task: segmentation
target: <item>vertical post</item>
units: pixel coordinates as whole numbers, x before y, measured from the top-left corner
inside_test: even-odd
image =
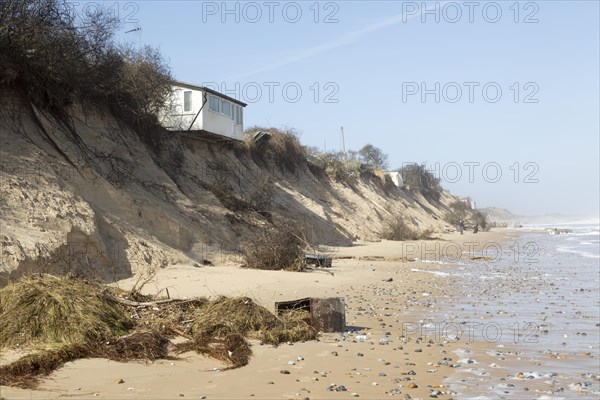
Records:
[[[344,133],[344,129],[342,125],[341,128],[341,136],[342,152],[345,160],[347,158],[346,155],[345,142]]]

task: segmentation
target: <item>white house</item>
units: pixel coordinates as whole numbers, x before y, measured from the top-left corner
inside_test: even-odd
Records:
[[[400,188],[404,188],[404,184],[403,179],[401,173],[396,171],[391,171],[393,172],[386,172],[385,174],[389,176],[394,184],[396,186]]]
[[[172,96],[171,107],[160,116],[161,124],[166,128],[173,131],[194,131],[216,135],[236,140],[243,140],[243,110],[246,104],[240,101],[211,89],[204,87],[177,81],[173,81],[172,86],[173,92]]]

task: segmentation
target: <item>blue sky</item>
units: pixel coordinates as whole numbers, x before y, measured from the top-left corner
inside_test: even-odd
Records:
[[[388,152],[392,168],[410,162],[424,163],[442,178],[442,185],[456,194],[472,196],[480,207],[499,206],[521,214],[567,213],[582,215],[599,215],[599,107],[599,1],[472,2],[340,1],[262,2],[142,1],[136,2],[104,3],[118,12],[124,22],[123,31],[141,27],[141,32],[122,33],[118,40],[160,48],[177,79],[200,84],[217,84],[227,93],[249,104],[245,112],[245,125],[292,127],[302,132],[302,143],[332,150],[340,149],[340,126],[344,127],[347,148],[356,149],[369,142]]]

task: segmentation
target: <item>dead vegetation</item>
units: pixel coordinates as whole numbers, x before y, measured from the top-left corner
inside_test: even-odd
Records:
[[[272,163],[277,166],[283,171],[288,171],[292,173],[298,173],[301,166],[306,165],[307,159],[307,153],[305,147],[300,143],[299,134],[296,130],[289,128],[282,129],[254,126],[246,129],[246,139],[245,146],[255,160],[265,163]],[[269,140],[259,147],[254,143],[253,138],[254,134],[260,131],[266,132],[270,135]]]
[[[171,74],[167,65],[158,51],[149,47],[135,50],[117,45],[114,40],[120,23],[117,17],[107,7],[97,6],[78,14],[74,8],[74,4],[64,0],[3,0],[0,4],[0,83],[3,88],[17,88],[22,97],[39,108],[59,116],[65,116],[68,105],[78,101],[106,106],[132,124],[142,126],[156,123],[156,113],[169,103]]]
[[[383,223],[383,227],[380,233],[380,238],[388,240],[404,241],[411,240],[426,240],[431,239],[434,234],[433,229],[427,229],[421,232],[418,231],[410,227],[402,217],[398,216],[390,216]]]
[[[91,341],[100,341],[127,333],[133,326],[133,322],[127,315],[121,305],[109,301],[102,297],[100,287],[84,280],[68,276],[61,278],[50,275],[24,277],[0,290],[0,346],[24,346],[50,343],[54,344],[85,343]]]
[[[32,388],[40,377],[48,375],[68,362],[82,358],[97,357],[124,362],[134,360],[149,361],[172,358],[169,352],[180,353],[192,350],[226,363],[226,369],[245,366],[253,353],[248,338],[275,345],[284,342],[313,340],[318,334],[310,324],[310,315],[305,311],[290,311],[278,316],[247,298],[220,298],[212,302],[204,298],[180,300],[174,299],[152,300],[145,298],[130,299],[127,293],[105,287],[71,276],[37,275],[23,278],[0,290],[0,348],[20,348],[28,354],[15,361],[0,367],[0,385]],[[174,346],[169,339],[178,336],[188,340]]]
[[[249,298],[231,298],[221,297],[197,311],[191,327],[191,341],[175,345],[175,351],[179,353],[192,350],[223,361],[229,364],[228,368],[236,368],[247,364],[252,353],[249,344],[245,338],[258,340],[262,343],[277,345],[281,343],[314,340],[318,334],[310,324],[310,316],[307,311],[297,310],[287,312],[279,316],[275,315]]]
[[[192,333],[202,335],[211,335],[222,337],[233,333],[259,340],[263,343],[274,344],[290,341],[303,341],[315,339],[315,331],[305,320],[309,315],[304,311],[293,311],[277,316],[265,308],[257,304],[251,299],[246,297],[238,298],[230,298],[222,297],[197,312],[196,317],[191,328]]]
[[[302,271],[304,268],[304,248],[306,244],[302,231],[298,226],[298,222],[290,220],[273,226],[270,226],[259,229],[242,250],[242,254],[246,268],[271,270]]]

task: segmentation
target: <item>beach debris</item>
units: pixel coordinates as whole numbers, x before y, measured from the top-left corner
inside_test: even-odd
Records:
[[[275,307],[278,315],[291,310],[303,310],[309,313],[310,318],[307,322],[318,332],[344,332],[346,328],[345,307],[344,299],[339,297],[332,298],[304,298],[290,301],[276,302]]]
[[[0,384],[28,388],[34,387],[39,377],[48,375],[68,362],[88,357],[105,358],[117,361],[168,359],[170,347],[177,353],[193,350],[225,362],[229,369],[246,365],[252,353],[247,338],[253,338],[271,344],[316,339],[317,332],[308,322],[311,316],[304,310],[289,310],[277,316],[248,298],[220,298],[212,302],[205,299],[168,299],[151,301],[149,297],[107,288],[73,276],[60,277],[39,274],[23,278],[0,289],[0,348],[14,347],[49,348],[31,352],[11,363],[0,366]],[[186,341],[171,345],[169,337],[182,336]],[[125,380],[121,379],[116,382],[122,384]]]
[[[328,268],[332,267],[332,258],[324,255],[319,254],[307,253],[304,257],[305,264],[317,267]]]
[[[101,287],[85,280],[69,277],[60,278],[52,275],[42,274],[23,278],[3,288],[0,293],[0,346],[17,346],[53,344],[82,343],[90,341],[100,341],[123,334],[133,327],[133,322],[121,306],[102,297]]]

